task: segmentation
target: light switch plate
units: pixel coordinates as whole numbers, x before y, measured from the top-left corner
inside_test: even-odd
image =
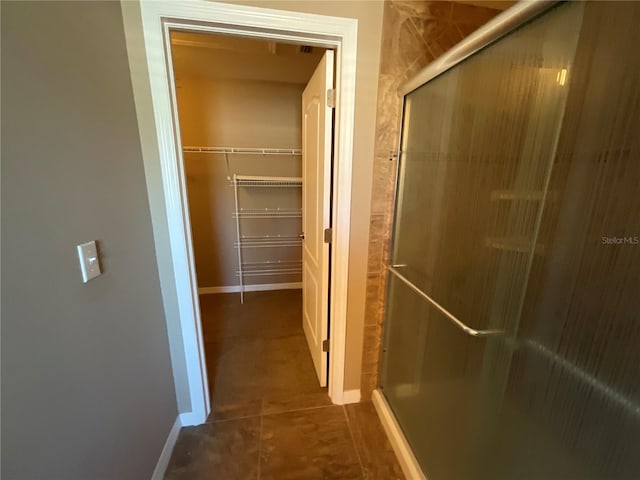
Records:
[[[85,283],[101,274],[100,266],[97,252],[96,241],[92,241],[83,244],[77,245],[77,249],[79,258],[83,282]]]

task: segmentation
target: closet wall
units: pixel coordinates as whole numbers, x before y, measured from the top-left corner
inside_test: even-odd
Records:
[[[227,36],[223,45],[209,43],[207,36],[177,39],[196,46],[174,45],[173,50],[180,123],[183,146],[203,146],[257,148],[299,148],[301,144],[301,95],[319,57],[319,51],[301,60],[294,46],[279,47],[262,42],[239,39],[236,52]],[[235,210],[234,188],[229,178],[233,175],[301,176],[301,156],[287,155],[221,154],[184,152],[184,159],[196,268],[199,288],[234,286],[239,284],[236,239],[236,222],[232,215]],[[239,188],[239,203],[246,208],[300,208],[300,188],[268,188],[246,189]],[[300,219],[241,219],[242,235],[280,235],[294,236],[300,233]],[[243,262],[259,262],[275,260],[293,260],[300,258],[301,247],[243,248]],[[301,281],[300,274],[245,276],[245,284],[295,283]]]

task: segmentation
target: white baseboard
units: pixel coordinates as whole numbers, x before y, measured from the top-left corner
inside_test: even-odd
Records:
[[[372,400],[381,422],[402,469],[407,480],[426,480],[426,477],[422,471],[417,460],[414,455],[385,398],[379,390],[375,390],[372,395]]]
[[[302,282],[290,282],[288,283],[278,283],[264,284],[244,285],[244,291],[246,292],[265,291],[291,289],[302,289]],[[225,293],[240,293],[240,285],[234,285],[232,286],[202,287],[198,289],[198,295]]]
[[[342,403],[344,404],[359,403],[361,398],[361,393],[360,389],[355,389],[353,390],[347,390],[343,392]]]
[[[206,422],[206,418],[208,417],[209,412],[202,412],[198,413],[194,412],[185,412],[180,414],[181,427],[195,426],[200,425]]]
[[[152,475],[151,480],[163,480],[176,442],[182,425],[181,419],[181,415],[178,415],[168,435],[155,468]]]
[[[361,398],[361,393],[359,389],[352,390],[348,390],[344,391],[337,397],[334,395],[331,399],[332,403],[338,405],[342,405],[355,403],[359,403]]]

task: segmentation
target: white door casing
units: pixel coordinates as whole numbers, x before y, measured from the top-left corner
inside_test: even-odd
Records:
[[[156,250],[169,253],[157,256],[163,299],[166,310],[177,396],[187,402],[180,415],[182,425],[197,425],[205,422],[210,410],[208,389],[191,240],[182,154],[176,134],[177,122],[169,36],[171,29],[227,34],[336,49],[336,97],[334,149],[333,236],[331,265],[330,356],[328,391],[333,402],[339,404],[354,401],[344,387],[344,372],[346,347],[347,285],[349,274],[349,244],[350,236],[352,170],[358,19],[353,19],[202,0],[180,1],[139,1],[121,0],[128,56],[135,101]]]
[[[327,50],[313,74],[303,93],[302,100],[302,173],[303,177],[302,198],[303,216],[302,223],[304,235],[303,246],[303,328],[321,387],[327,386],[328,353],[323,351],[323,341],[328,338],[329,292],[329,243],[324,242],[324,228],[330,228],[331,207],[332,109],[327,104],[327,92],[333,88],[333,77],[334,51]]]

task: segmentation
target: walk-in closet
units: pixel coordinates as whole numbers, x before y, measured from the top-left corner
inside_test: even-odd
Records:
[[[201,33],[171,32],[171,42],[184,170],[212,410],[211,421],[317,406],[330,403],[325,389],[320,387],[303,329],[302,280],[303,233],[302,102],[303,92],[326,51],[316,47],[277,43],[254,39]]]

